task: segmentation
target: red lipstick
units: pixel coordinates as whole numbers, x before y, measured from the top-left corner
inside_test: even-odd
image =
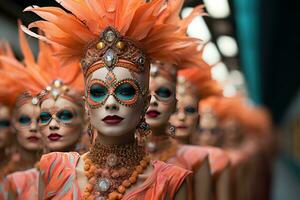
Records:
[[[152,118],[157,118],[161,113],[155,110],[151,110],[147,112],[146,113],[147,117]]]
[[[54,141],[58,141],[62,136],[61,135],[56,133],[53,133],[49,135],[48,138],[49,140]]]
[[[184,125],[180,125],[175,128],[180,129],[186,129],[188,127]]]
[[[31,136],[27,137],[27,140],[31,142],[35,142],[39,141],[39,138],[35,136]]]
[[[104,121],[106,124],[113,125],[119,124],[124,118],[121,117],[116,115],[112,115],[114,116],[107,116],[101,121]]]

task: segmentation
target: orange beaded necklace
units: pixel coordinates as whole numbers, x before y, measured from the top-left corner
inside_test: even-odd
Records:
[[[88,183],[85,189],[84,194],[84,199],[87,200],[93,199],[94,200],[117,200],[122,198],[125,193],[127,189],[137,182],[138,176],[140,174],[142,174],[149,164],[150,158],[146,153],[144,147],[140,146],[136,143],[123,145],[105,145],[96,143],[89,153],[83,159],[85,163],[84,168],[85,174],[88,179]]]

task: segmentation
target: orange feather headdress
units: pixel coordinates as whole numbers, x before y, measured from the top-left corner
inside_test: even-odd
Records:
[[[102,66],[109,67],[117,65],[128,68],[137,72],[141,72],[146,68],[148,71],[151,60],[157,60],[177,65],[181,65],[182,54],[189,55],[184,58],[195,65],[200,58],[195,54],[190,54],[186,48],[197,50],[201,40],[187,37],[180,25],[175,23],[179,18],[179,13],[182,6],[171,7],[172,3],[168,3],[164,0],[153,0],[148,2],[144,0],[80,0],[76,1],[72,0],[57,0],[68,12],[56,7],[42,7],[34,6],[26,8],[25,11],[32,11],[44,19],[30,24],[28,29],[24,27],[22,29],[32,36],[60,45],[56,54],[65,61],[81,61],[81,63],[85,76],[89,75],[88,69],[93,68],[95,63]],[[29,30],[29,28],[37,27],[46,33],[46,37],[34,33]],[[182,5],[183,0],[179,1]]]
[[[179,71],[178,76],[178,92],[181,93],[191,92],[198,96],[201,99],[208,98],[206,97],[213,96],[222,96],[222,90],[220,85],[216,81],[212,79],[211,71],[211,67],[203,61],[201,65],[201,67],[196,67],[184,69]]]
[[[180,61],[177,65],[173,65],[168,62],[154,61],[151,66],[151,75],[154,76],[160,74],[170,80],[176,82],[177,74],[177,70],[193,67],[201,67],[203,64],[201,45],[198,43],[194,43],[196,44],[187,46],[179,51],[178,56],[180,57]],[[181,33],[182,35],[186,35],[188,26],[192,21],[196,17],[200,15],[205,15],[204,10],[203,11],[204,6],[200,5],[194,8],[190,15],[183,19],[180,18],[180,12],[183,6],[184,0],[168,0],[165,11],[161,13],[157,20],[158,23],[166,23],[175,25],[179,27],[177,31]]]
[[[24,59],[20,62],[12,56],[4,55],[0,55],[0,62],[3,64],[0,70],[1,80],[0,78],[1,97],[12,104],[26,102],[30,99],[34,105],[38,103],[39,98],[45,98],[51,95],[56,98],[59,94],[71,97],[71,96],[75,98],[76,95],[80,95],[84,88],[83,78],[80,69],[79,64],[74,63],[64,67],[61,67],[61,63],[53,56],[54,47],[44,42],[39,42],[39,53],[38,58],[36,61],[24,34],[20,28],[20,22],[19,25],[19,35],[20,45]]]

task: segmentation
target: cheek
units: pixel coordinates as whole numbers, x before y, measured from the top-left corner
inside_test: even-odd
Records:
[[[188,125],[193,127],[198,123],[198,119],[197,115],[192,115],[194,116],[188,116],[186,121]]]

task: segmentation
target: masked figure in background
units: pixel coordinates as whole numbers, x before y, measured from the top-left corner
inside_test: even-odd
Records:
[[[83,86],[83,77],[78,64],[74,64],[62,66],[52,55],[55,51],[52,46],[40,41],[38,58],[36,62],[24,35],[19,26],[19,32],[21,48],[25,58],[25,64],[19,62],[15,59],[7,57],[1,57],[1,61],[6,64],[0,72],[4,79],[0,81],[1,87],[7,85],[12,85],[21,92],[16,102],[14,116],[16,120],[16,127],[17,131],[22,130],[21,135],[19,140],[24,142],[19,142],[27,151],[32,149],[36,144],[42,150],[42,144],[47,151],[66,151],[75,150],[76,144],[79,140],[83,130],[83,116],[84,116],[82,100]],[[38,161],[39,156],[32,165],[27,167],[31,169],[10,174],[7,178],[9,183],[10,195],[10,199],[37,199],[38,168],[31,168]],[[8,91],[7,96],[18,91]],[[39,129],[42,135],[38,135],[38,131]],[[20,140],[26,136],[26,139]]]
[[[166,11],[165,0],[157,0],[146,2],[142,0],[115,0],[111,1],[64,1],[60,2],[71,14],[57,7],[33,8],[27,8],[26,11],[33,11],[46,20],[34,22],[31,27],[37,26],[47,33],[47,38],[28,32],[32,35],[62,45],[58,53],[64,61],[80,61],[84,74],[86,86],[85,90],[86,108],[88,110],[91,126],[97,133],[95,144],[87,154],[81,156],[75,153],[54,153],[44,156],[40,163],[40,168],[44,171],[42,193],[45,199],[71,199],[75,196],[80,199],[186,199],[186,186],[185,181],[190,172],[184,169],[158,161],[150,161],[144,146],[136,141],[136,133],[141,138],[149,132],[149,126],[145,121],[144,116],[150,102],[149,88],[150,60],[156,60],[178,64],[182,61],[173,53],[176,49],[195,44],[196,40],[181,34],[177,25],[157,21],[157,17]],[[67,182],[63,180],[71,180]]]
[[[152,133],[149,137],[147,143],[147,150],[150,152],[153,159],[157,159],[165,162],[174,164],[194,172],[194,174],[189,181],[189,199],[210,199],[211,189],[211,184],[207,153],[202,149],[185,145],[180,145],[173,139],[175,132],[175,127],[170,124],[169,121],[170,115],[176,111],[176,92],[177,72],[179,69],[188,68],[194,66],[201,67],[202,59],[202,52],[198,50],[200,47],[198,42],[193,45],[188,46],[184,49],[179,49],[172,52],[175,54],[182,60],[180,64],[174,65],[167,62],[155,61],[151,64],[150,77],[150,86],[151,98],[150,105],[146,113],[146,122],[149,123]],[[177,9],[182,7],[184,1],[174,1],[170,0],[167,5],[168,12],[158,18],[158,21],[162,20],[170,23],[180,25],[181,29],[180,31],[182,35],[186,35],[186,30],[191,21],[197,16],[203,14],[203,6],[199,6],[194,9],[189,16],[181,20]]]
[[[198,108],[198,101],[211,96],[221,96],[222,91],[218,84],[212,79],[210,70],[211,70],[210,66],[205,63],[203,63],[201,68],[192,68],[180,70],[177,79],[177,99],[178,99],[176,112],[171,116],[170,121],[176,128],[176,132],[175,137],[177,141],[183,144],[195,144],[195,137],[198,126],[199,119]],[[209,154],[209,162],[211,169],[211,174],[214,180],[213,185],[213,196],[217,199],[230,199],[229,188],[229,168],[230,162],[225,152],[218,148],[206,146],[202,148]]]
[[[0,164],[0,200],[7,199],[8,194],[7,181],[5,176],[15,170],[15,163],[13,159],[14,158],[12,149],[13,145],[13,140],[14,136],[13,134],[11,114],[13,106],[12,98],[8,98],[6,95],[6,91],[7,87],[12,87],[7,85],[4,87],[1,86],[0,91],[0,159],[1,157]],[[14,58],[14,55],[11,48],[7,42],[0,41],[0,56],[6,56]],[[3,62],[0,62],[0,71],[3,66]],[[14,94],[10,94],[13,96]]]
[[[233,199],[249,199],[250,195],[251,161],[256,152],[256,148],[252,142],[251,143],[247,142],[245,133],[247,120],[247,115],[251,115],[245,103],[239,97],[231,98],[212,97],[200,102],[200,115],[202,116],[200,123],[199,144],[216,146],[224,149],[229,156],[231,163],[231,172],[232,180],[231,195]]]

